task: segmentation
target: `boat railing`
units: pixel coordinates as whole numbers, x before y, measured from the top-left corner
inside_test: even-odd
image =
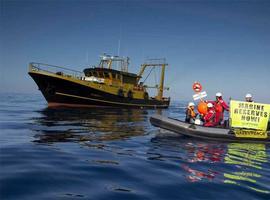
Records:
[[[166,59],[164,58],[149,58],[145,60],[144,65],[155,66],[169,65],[166,63]]]
[[[78,79],[82,79],[82,78],[84,75],[84,73],[82,72],[71,69],[70,69],[63,67],[41,63],[31,62],[29,65],[29,69],[30,73],[31,71],[35,72],[39,71],[57,75],[62,76],[70,77]]]

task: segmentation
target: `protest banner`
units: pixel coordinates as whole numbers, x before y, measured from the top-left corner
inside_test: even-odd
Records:
[[[230,109],[231,127],[234,128],[239,128],[254,129],[259,130],[266,131],[269,119],[270,111],[270,106],[269,104],[265,104],[250,102],[236,101],[232,100],[230,103]]]

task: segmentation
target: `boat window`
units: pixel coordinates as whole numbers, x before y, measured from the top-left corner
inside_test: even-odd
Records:
[[[98,72],[98,77],[103,78],[104,78],[104,76],[103,72]]]
[[[116,79],[116,74],[112,73],[112,78],[115,79]]]
[[[109,78],[109,73],[108,72],[104,72],[104,74],[105,78]]]
[[[123,82],[125,83],[132,84],[136,84],[136,77],[123,76]]]
[[[97,72],[93,72],[93,76],[97,77]]]

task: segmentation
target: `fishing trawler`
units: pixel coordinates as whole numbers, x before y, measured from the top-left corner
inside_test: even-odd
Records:
[[[170,102],[170,98],[163,97],[163,91],[168,88],[164,88],[164,77],[166,64],[165,60],[157,59],[148,60],[148,61],[141,65],[141,71],[137,74],[128,72],[129,57],[110,56],[106,54],[102,55],[98,66],[84,69],[83,72],[57,66],[33,62],[29,64],[29,74],[37,84],[39,89],[42,93],[48,103],[48,107],[57,106],[95,107],[98,106],[123,107],[152,108],[167,108]],[[141,81],[143,73],[147,67],[155,68],[156,67],[161,67],[160,79],[160,83],[153,86],[148,86]],[[148,88],[157,88],[157,95],[153,97],[149,97]]]

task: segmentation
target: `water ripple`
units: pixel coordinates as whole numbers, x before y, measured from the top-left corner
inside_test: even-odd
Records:
[[[1,144],[0,149],[0,194],[1,199],[154,199],[227,199],[243,198],[250,199],[269,199],[270,191],[269,144],[227,143],[209,141],[202,141],[178,135],[174,133],[154,128],[149,123],[149,116],[156,112],[155,110],[102,109],[49,109],[41,96],[17,95],[1,95],[0,110],[0,140]],[[184,103],[175,102],[170,109],[162,111],[163,114],[179,118],[183,117]]]

